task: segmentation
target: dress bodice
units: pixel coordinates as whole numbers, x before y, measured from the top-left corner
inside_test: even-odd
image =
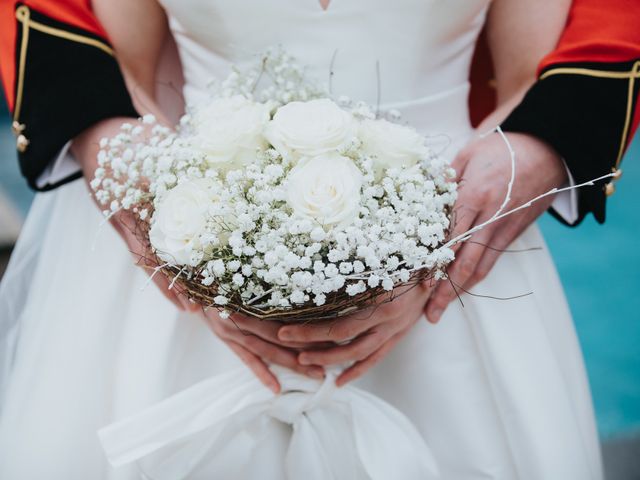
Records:
[[[357,101],[362,100],[383,110],[398,109],[403,120],[425,135],[435,137],[436,148],[450,161],[472,135],[468,103],[470,66],[477,39],[483,26],[491,0],[331,0],[325,11],[318,0],[159,0],[167,12],[183,69],[185,103],[195,104],[206,95],[207,86],[212,79],[221,79],[229,75],[232,63],[241,67],[271,46],[281,46],[305,65],[311,78],[328,83],[330,75],[333,96],[345,95]],[[561,209],[567,218],[574,218],[575,197],[564,195],[554,206]]]
[[[466,102],[470,64],[476,40],[484,22],[489,0],[331,0],[327,10],[322,9],[318,0],[257,0],[240,2],[235,0],[161,0],[170,17],[170,25],[178,47],[185,79],[185,98],[188,104],[197,101],[211,79],[227,77],[230,64],[243,65],[270,46],[281,46],[309,67],[309,75],[321,81],[328,81],[334,54],[332,93],[375,104],[378,94],[377,63],[380,71],[380,98],[383,106],[398,108],[413,123],[410,109],[420,104],[420,128],[449,134],[468,128],[468,111]],[[423,113],[434,99],[439,99],[444,108],[437,108],[441,118],[436,125],[429,125]]]

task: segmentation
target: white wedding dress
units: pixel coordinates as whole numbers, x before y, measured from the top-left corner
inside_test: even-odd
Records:
[[[14,345],[3,365],[9,372],[1,409],[0,438],[0,478],[8,480],[125,480],[141,478],[137,463],[114,468],[109,464],[97,433],[102,428],[133,415],[133,421],[100,431],[108,453],[124,462],[155,450],[156,435],[174,438],[197,431],[201,422],[219,426],[196,435],[190,449],[207,443],[208,434],[216,436],[217,448],[205,453],[211,464],[185,478],[269,480],[315,478],[569,480],[602,479],[600,457],[587,381],[570,314],[553,263],[537,228],[531,226],[511,247],[518,250],[542,246],[542,250],[502,255],[489,277],[473,290],[481,294],[504,297],[534,293],[508,302],[463,295],[464,306],[454,301],[436,327],[421,320],[381,363],[347,391],[319,385],[279,371],[291,395],[276,405],[233,354],[197,317],[179,313],[152,285],[145,289],[146,275],[135,266],[122,240],[103,221],[83,182],[78,181],[52,192],[37,195],[0,292],[0,305],[5,345]],[[186,102],[196,102],[211,78],[226,76],[232,63],[244,64],[270,45],[281,45],[309,66],[309,75],[327,80],[334,53],[332,91],[376,104],[377,92],[376,62],[380,72],[382,107],[395,108],[424,134],[447,135],[453,140],[446,153],[450,156],[471,137],[467,103],[470,61],[490,0],[333,0],[325,12],[316,0],[281,0],[241,2],[234,0],[164,0],[184,69]],[[239,413],[247,428],[229,427],[228,416],[248,406],[256,409]],[[146,478],[180,478],[166,469]],[[157,403],[189,387],[183,396],[154,408]],[[330,410],[337,405],[348,405],[352,414]],[[180,469],[192,460],[186,457],[173,466]],[[184,422],[173,416],[186,409]],[[297,437],[293,442],[290,424],[294,424]]]

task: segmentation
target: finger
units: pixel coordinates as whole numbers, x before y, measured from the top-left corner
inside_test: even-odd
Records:
[[[200,306],[192,302],[182,294],[170,287],[170,281],[162,274],[155,271],[157,264],[154,260],[156,256],[143,245],[135,233],[137,224],[135,217],[127,212],[122,212],[119,216],[111,222],[114,227],[126,243],[130,251],[136,260],[136,264],[145,270],[148,275],[152,276],[154,282],[164,296],[176,306],[180,310],[195,312],[200,309]]]
[[[276,394],[280,392],[280,385],[277,378],[260,358],[250,352],[240,345],[233,342],[228,342],[229,346],[238,356],[253,372],[262,383]]]
[[[391,333],[380,328],[375,331],[365,333],[360,337],[346,345],[342,345],[327,349],[320,350],[304,351],[298,355],[298,360],[301,365],[336,365],[351,361],[360,361],[365,359],[378,349],[393,335]]]
[[[463,178],[467,165],[472,157],[470,149],[464,148],[459,152],[451,163],[451,167],[456,171],[456,181],[460,182],[459,181]]]
[[[380,315],[375,311],[365,310],[330,323],[326,323],[299,325],[287,325],[280,328],[278,334],[278,338],[283,341],[291,341],[304,343],[317,342],[335,342],[339,343],[351,340],[366,331],[370,329],[381,321]]]
[[[369,370],[385,357],[388,352],[393,348],[402,337],[404,332],[400,332],[392,337],[377,350],[363,360],[355,363],[344,371],[336,380],[336,385],[340,387],[362,376]]]
[[[323,379],[325,374],[324,369],[316,365],[303,365],[299,363],[297,353],[272,344],[261,339],[255,336],[242,336],[242,334],[236,333],[236,337],[228,340],[238,344],[263,360],[286,367],[297,372],[315,379]]]
[[[169,280],[163,273],[158,273],[153,276],[153,281],[163,295],[173,303],[180,310],[195,312],[201,310],[202,306],[189,300],[185,295],[174,287],[172,288]]]
[[[160,290],[162,294],[180,310],[195,312],[201,309],[201,305],[190,301],[184,294],[172,288],[168,279],[162,274],[155,271],[158,265],[155,259],[155,255],[142,244],[135,234],[136,225],[136,221],[134,217],[127,215],[121,215],[118,219],[112,221],[113,226],[125,241],[130,251],[136,260],[136,264],[145,270],[148,275],[153,276],[153,281]]]
[[[486,245],[490,240],[494,231],[489,227],[473,236],[472,243],[465,243],[456,255],[456,259],[449,267],[447,273],[449,280],[442,280],[427,305],[425,312],[428,321],[435,324],[439,321],[449,303],[457,297],[456,286],[464,286],[467,281],[474,275],[478,263],[486,250]]]
[[[187,311],[194,312],[198,312],[203,309],[203,305],[191,300],[184,291],[177,290],[174,288],[170,289],[176,296]]]
[[[311,344],[292,341],[285,341],[278,337],[278,333],[283,324],[277,321],[263,320],[239,314],[232,314],[229,320],[233,327],[240,330],[242,333],[255,335],[272,343],[277,344],[291,348],[300,349],[308,348]]]
[[[187,310],[182,300],[176,293],[176,292],[169,289],[169,282],[163,275],[159,274],[153,277],[153,283],[156,285],[160,292],[180,310]]]
[[[503,253],[520,234],[525,227],[520,222],[511,222],[502,224],[498,227],[490,241],[488,242],[488,246],[479,262],[473,275],[464,283],[464,288],[468,290],[484,279],[489,273],[498,259]]]
[[[462,188],[453,210],[452,223],[452,229],[449,238],[453,239],[468,231],[477,219],[479,214],[479,208],[476,201],[472,198],[471,192]],[[455,244],[451,247],[454,251],[458,250],[462,245],[460,242]]]

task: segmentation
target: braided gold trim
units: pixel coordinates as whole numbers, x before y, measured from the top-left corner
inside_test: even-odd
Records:
[[[636,79],[640,79],[640,61],[636,61],[630,70],[626,72],[610,71],[604,71],[595,69],[563,67],[555,68],[547,71],[538,78],[543,80],[551,76],[567,74],[572,75],[579,75],[600,78],[628,80],[628,88],[627,107],[622,135],[614,170],[618,169],[624,155],[631,123],[631,116],[633,108],[634,94],[634,88]]]

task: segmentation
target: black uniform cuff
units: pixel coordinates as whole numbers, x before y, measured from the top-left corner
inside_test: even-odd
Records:
[[[17,138],[18,156],[21,170],[31,187],[37,190],[48,190],[79,177],[77,173],[57,183],[38,186],[36,182],[45,169],[67,142],[92,125],[104,119],[120,116],[138,117],[110,45],[104,39],[89,32],[55,20],[21,4],[17,4],[16,13],[17,26],[15,103],[13,128]]]
[[[502,124],[503,130],[530,134],[548,142],[562,156],[575,180],[579,184],[607,174],[617,169],[629,139],[630,122],[633,117],[640,81],[633,82],[633,75],[639,64],[635,62],[616,64],[586,64],[554,65],[542,73],[539,80],[529,91],[521,103]],[[607,187],[608,180],[595,185],[578,189],[579,209],[578,223],[591,211],[599,224],[605,221],[606,191],[612,191],[612,186]]]

